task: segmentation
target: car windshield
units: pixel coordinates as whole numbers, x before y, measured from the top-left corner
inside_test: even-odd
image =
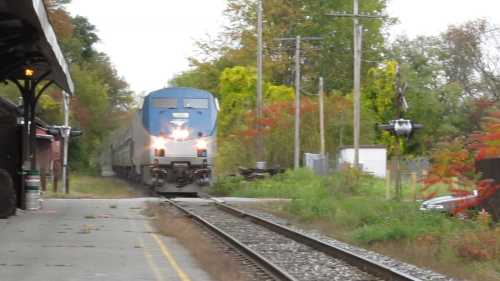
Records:
[[[208,109],[208,99],[204,98],[187,98],[189,99],[184,99],[184,108],[205,109]]]
[[[154,98],[153,101],[153,107],[160,108],[177,108],[177,99],[173,98]]]

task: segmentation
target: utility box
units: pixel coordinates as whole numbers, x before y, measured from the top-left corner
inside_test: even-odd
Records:
[[[371,174],[376,177],[382,178],[386,178],[387,162],[387,150],[385,146],[371,145],[364,145],[359,147],[359,163],[363,171],[367,173]],[[353,166],[354,162],[354,148],[351,146],[345,146],[338,149],[337,160],[337,167],[341,167],[346,165]]]
[[[304,157],[305,167],[313,170],[316,175],[318,175],[323,176],[328,174],[328,159],[327,157],[320,154],[306,153],[305,152]]]

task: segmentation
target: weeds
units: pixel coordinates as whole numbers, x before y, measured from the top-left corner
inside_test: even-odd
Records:
[[[66,198],[70,199],[77,198],[103,198],[107,199],[118,198],[130,198],[137,197],[137,193],[130,184],[123,180],[110,177],[101,177],[87,176],[75,174],[71,176],[70,194],[53,193],[52,191],[46,192],[44,196],[47,198]]]
[[[349,170],[333,174],[327,177],[316,177],[312,172],[305,170],[298,170],[271,178],[253,182],[244,182],[238,177],[222,180],[215,185],[215,191],[225,195],[255,197],[275,197],[293,199],[288,203],[283,203],[277,207],[263,207],[277,214],[309,226],[317,226],[324,231],[347,242],[370,248],[406,261],[422,266],[434,268],[468,280],[497,280],[500,275],[500,228],[492,228],[491,219],[487,213],[480,213],[475,220],[462,220],[439,213],[418,211],[418,203],[413,202],[413,194],[408,191],[404,193],[406,201],[398,202],[385,199],[385,188],[384,181]]]

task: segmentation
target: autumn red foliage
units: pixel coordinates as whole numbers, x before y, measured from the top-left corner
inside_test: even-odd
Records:
[[[470,195],[473,190],[478,190],[478,198],[464,199],[455,208],[453,213],[459,213],[469,208],[480,205],[484,201],[495,195],[500,188],[500,184],[491,179],[484,179],[476,170],[476,162],[489,158],[496,158],[500,157],[500,111],[492,111],[487,117],[483,119],[481,132],[476,132],[467,137],[459,138],[443,141],[435,150],[432,157],[433,165],[428,177],[423,181],[425,185],[424,191],[426,197],[432,197],[436,194],[431,187],[438,183],[448,185],[450,192],[457,196],[463,196]],[[478,106],[484,108],[491,107],[492,103],[482,100]]]
[[[71,101],[72,105],[72,111],[76,118],[79,122],[81,128],[84,129],[88,128],[91,114],[89,110],[80,100],[77,96],[73,96]]]
[[[249,111],[245,116],[246,129],[242,130],[236,134],[246,138],[253,138],[260,133],[264,135],[268,134],[272,131],[277,129],[290,128],[293,123],[293,119],[295,112],[295,105],[293,101],[279,101],[266,105],[263,110],[263,118],[259,120],[255,117],[256,115],[254,111]],[[317,104],[309,99],[303,99],[301,106],[301,114],[305,114],[317,110]]]

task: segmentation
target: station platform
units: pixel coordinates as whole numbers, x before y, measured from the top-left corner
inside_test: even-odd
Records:
[[[155,233],[150,224],[150,218],[142,214],[147,201],[158,201],[152,197],[141,199],[53,199],[45,200],[43,209],[35,212],[24,212],[7,220],[0,220],[0,281],[38,281],[42,280],[59,281],[105,280],[110,281],[137,280],[168,281],[172,280],[189,281],[212,281],[209,275],[199,267],[186,250],[172,238]]]

